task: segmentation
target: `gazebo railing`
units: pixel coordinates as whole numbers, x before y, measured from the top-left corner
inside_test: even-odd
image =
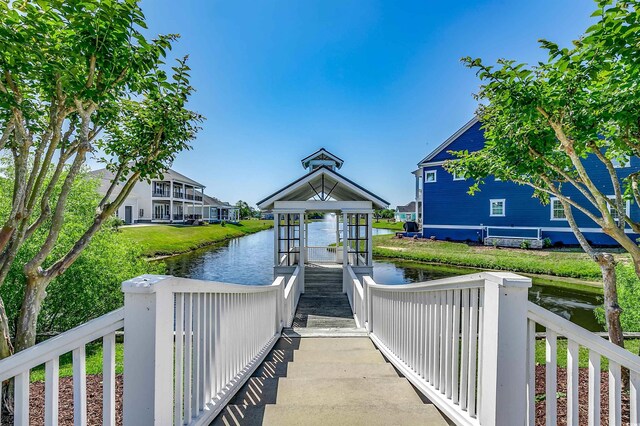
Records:
[[[306,253],[305,260],[308,263],[342,263],[342,248],[333,246],[305,246]]]

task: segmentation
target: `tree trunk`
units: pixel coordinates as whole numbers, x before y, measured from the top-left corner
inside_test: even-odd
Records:
[[[599,253],[594,256],[601,269],[603,279],[604,299],[604,304],[606,324],[610,341],[615,344],[622,347],[624,346],[624,338],[620,320],[620,315],[622,311],[618,303],[616,280],[615,262],[613,256],[608,253]]]
[[[37,320],[42,306],[42,302],[46,295],[46,288],[51,279],[38,275],[35,276],[27,276],[25,292],[17,324],[15,340],[15,351],[18,352],[34,345],[36,341]]]

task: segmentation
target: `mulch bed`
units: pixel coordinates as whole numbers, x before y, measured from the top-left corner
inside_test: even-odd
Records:
[[[566,368],[557,368],[557,390],[558,394],[557,403],[557,425],[562,426],[566,425],[566,417],[567,401],[566,394],[567,384]],[[579,390],[578,394],[579,400],[579,424],[588,424],[588,368],[579,368],[579,375],[578,384]],[[608,391],[608,372],[601,372],[600,388],[601,416],[601,426],[609,426]],[[536,396],[545,396],[545,365],[538,365],[536,368]],[[629,394],[622,391],[622,425],[630,425],[629,412]],[[544,400],[536,401],[536,425],[545,425],[545,414],[546,404]]]
[[[87,375],[87,425],[102,425],[102,406],[102,375]],[[59,426],[73,426],[73,380],[71,376],[59,379]],[[45,389],[44,382],[35,382],[30,385],[30,425],[38,426],[44,424]],[[121,375],[116,375],[116,424],[122,425],[122,403],[123,383]],[[2,420],[2,424],[12,425],[13,423],[11,416],[3,416]]]
[[[89,425],[102,425],[102,375],[87,375],[87,420]],[[59,426],[73,426],[73,381],[72,377],[60,378],[59,393]],[[30,392],[30,425],[42,425],[44,421],[44,382],[31,383]],[[579,424],[587,424],[588,418],[588,368],[579,368]],[[558,394],[557,403],[558,410],[557,425],[566,426],[566,368],[557,368],[557,375],[558,379],[557,390]],[[601,372],[601,426],[609,426],[608,411],[608,372]],[[122,399],[123,383],[121,375],[116,375],[116,423],[122,426]],[[537,365],[536,370],[536,396],[541,397],[545,396],[545,365]],[[542,426],[546,424],[545,417],[546,404],[543,397],[536,404],[536,425]],[[629,394],[622,392],[622,425],[629,425]],[[9,416],[3,416],[2,424],[14,424]]]

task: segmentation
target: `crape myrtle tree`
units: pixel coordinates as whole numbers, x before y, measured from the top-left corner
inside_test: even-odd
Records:
[[[25,288],[15,329],[15,335],[11,335],[4,303],[0,298],[0,359],[34,344],[37,321],[48,285],[72,265],[105,221],[111,218],[138,180],[156,178],[171,164],[176,153],[186,149],[198,130],[199,116],[185,107],[192,90],[185,60],[180,60],[166,73],[163,59],[177,36],[171,35],[148,39],[141,32],[145,27],[145,18],[136,0],[74,0],[18,1],[0,0],[0,156],[9,158],[12,176],[4,176],[12,181],[11,206],[7,214],[0,218],[0,286],[4,283],[19,250],[34,233],[44,230],[46,235],[39,247],[24,263]],[[55,248],[65,221],[64,213],[75,181],[81,174],[89,155],[95,156],[114,176],[97,208],[93,219],[67,251],[58,254]]]
[[[640,222],[626,211],[626,201],[640,203],[639,171],[620,177],[615,162],[628,163],[630,156],[640,156],[640,10],[638,1],[597,1],[597,9],[592,16],[597,21],[568,49],[542,39],[540,46],[548,52],[548,60],[533,66],[502,59],[493,67],[479,59],[465,58],[464,63],[475,71],[482,82],[477,98],[481,102],[477,112],[485,133],[486,145],[478,152],[454,152],[459,159],[451,161],[444,167],[475,180],[470,192],[477,191],[486,176],[491,175],[533,188],[534,195],[547,204],[551,197],[557,197],[563,207],[568,222],[582,248],[599,264],[603,275],[606,321],[611,342],[621,345],[623,340],[619,317],[621,312],[617,300],[614,256],[593,248],[578,228],[574,215],[585,215],[631,254],[636,273],[640,277],[640,249],[637,242],[624,231],[626,227],[640,234]],[[585,167],[588,160],[596,163],[595,167]],[[603,184],[611,189],[603,190]]]

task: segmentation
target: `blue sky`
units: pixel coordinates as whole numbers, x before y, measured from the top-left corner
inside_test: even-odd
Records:
[[[150,33],[178,33],[182,36],[172,54],[179,56],[189,54],[193,85],[197,90],[189,107],[208,117],[191,151],[180,154],[173,168],[207,185],[207,193],[234,203],[240,198],[253,204],[303,174],[299,160],[323,146],[346,161],[341,172],[397,206],[413,199],[414,180],[410,173],[424,156],[471,118],[477,105],[472,96],[479,84],[473,72],[459,63],[462,56],[480,57],[490,62],[503,57],[532,63],[545,58],[536,41],[542,37],[567,45],[589,26],[594,3],[588,0],[494,0],[443,2],[428,1],[400,2],[317,0],[278,1],[142,0]]]

